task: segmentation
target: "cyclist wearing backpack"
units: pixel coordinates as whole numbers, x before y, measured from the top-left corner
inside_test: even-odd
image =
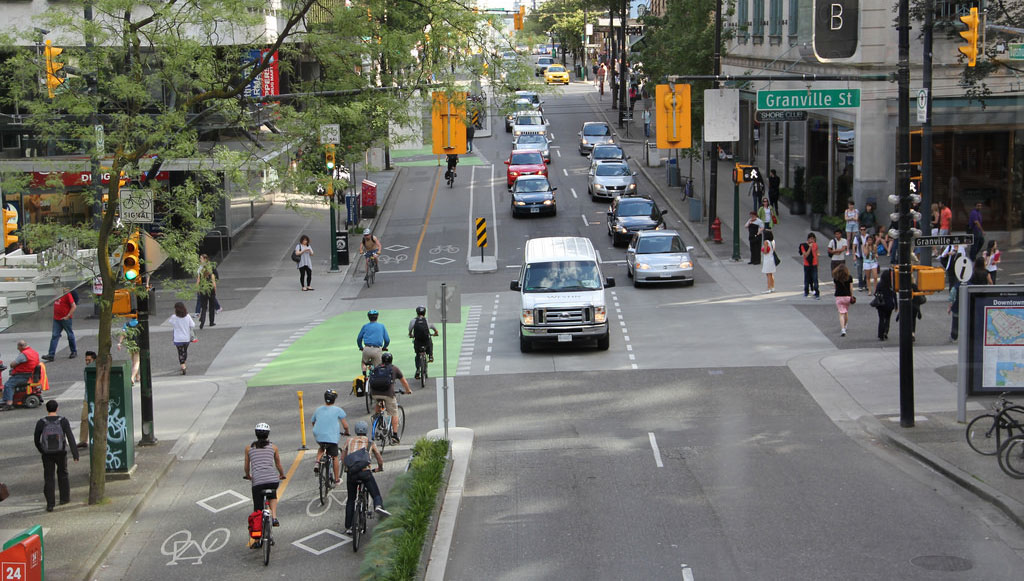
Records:
[[[438,332],[435,326],[427,321],[426,316],[426,308],[421,305],[416,308],[416,317],[410,321],[408,331],[408,336],[414,339],[414,355],[419,353],[421,349],[425,349],[430,363],[434,362],[433,353],[433,346],[431,335],[438,336]],[[417,379],[419,371],[417,369]]]
[[[339,421],[344,430],[344,434],[349,435],[349,427],[345,419],[346,415],[344,410],[333,405],[338,395],[334,389],[328,389],[324,394],[325,405],[319,406],[312,416],[313,435],[319,446],[315,464],[313,470],[318,474],[320,461],[325,451],[333,460],[334,479],[332,485],[337,484],[340,480],[339,452],[338,445],[341,433],[339,427]]]
[[[64,505],[70,503],[70,485],[67,467],[67,450],[71,451],[75,462],[80,461],[75,439],[68,420],[57,414],[58,404],[56,400],[46,401],[47,416],[38,420],[34,434],[34,442],[41,455],[44,469],[44,494],[46,501],[46,512],[52,512],[55,504],[54,489],[54,472],[56,474],[60,497],[60,504]]]
[[[383,458],[375,444],[366,436],[369,428],[367,422],[361,420],[355,423],[354,428],[355,435],[349,438],[340,452],[348,474],[347,483],[347,494],[345,522],[345,534],[351,534],[354,518],[354,507],[356,499],[357,486],[361,483],[367,488],[372,498],[376,511],[384,516],[391,516],[389,512],[382,507],[382,498],[377,484],[373,476],[373,471],[370,467],[370,452],[377,461],[377,472],[383,471]]]
[[[373,309],[366,312],[369,322],[363,325],[357,337],[357,346],[362,352],[362,369],[364,374],[370,366],[380,365],[382,351],[387,349],[390,343],[390,339],[385,326],[377,321],[379,314],[378,310]]]
[[[406,394],[412,394],[409,384],[399,368],[393,365],[393,355],[389,353],[383,353],[380,365],[373,368],[368,376],[367,385],[371,395],[375,401],[383,401],[387,411],[391,418],[392,439],[398,444],[399,440],[398,434],[399,423],[397,401],[395,396],[394,385],[395,380],[401,381]]]

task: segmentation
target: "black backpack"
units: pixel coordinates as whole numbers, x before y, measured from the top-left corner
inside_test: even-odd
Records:
[[[44,453],[57,453],[66,451],[66,441],[62,423],[62,416],[44,418],[44,423],[39,440],[40,446]]]
[[[359,472],[370,466],[369,443],[368,441],[367,446],[354,451],[347,452],[343,461],[346,472],[351,473]]]
[[[390,390],[394,380],[392,366],[383,364],[373,368],[368,378],[367,383],[371,392],[380,393],[386,393]]]
[[[413,338],[420,343],[427,343],[430,339],[430,331],[429,324],[425,318],[421,317],[417,317],[414,322],[413,327]]]

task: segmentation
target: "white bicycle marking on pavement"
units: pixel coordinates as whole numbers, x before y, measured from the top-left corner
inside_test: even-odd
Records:
[[[448,244],[450,245],[440,245],[429,250],[429,254],[435,255],[439,254],[443,252],[448,253],[458,253],[460,249],[458,247]]]
[[[322,515],[329,511],[331,507],[334,503],[338,503],[343,509],[347,500],[347,492],[344,500],[340,500],[335,494],[336,488],[327,491],[327,501],[321,506],[318,494],[312,497],[307,504],[306,511],[307,515],[312,518]]]
[[[222,492],[197,501],[196,504],[213,513],[217,513],[251,501],[248,497],[229,489]],[[228,500],[226,505],[216,507],[210,502],[225,495],[234,497],[235,501]]]
[[[404,254],[398,254],[394,256],[386,255],[383,254],[378,257],[378,261],[383,264],[399,263],[408,259],[408,255]]]
[[[172,558],[166,565],[177,565],[181,561],[191,560],[193,565],[202,564],[202,559],[208,554],[219,550],[226,546],[230,537],[230,531],[226,528],[218,528],[209,532],[203,539],[201,543],[192,539],[192,533],[188,530],[180,530],[167,537],[161,547],[161,553]]]

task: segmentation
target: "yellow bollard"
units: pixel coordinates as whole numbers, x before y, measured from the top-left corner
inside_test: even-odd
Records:
[[[306,432],[304,416],[303,391],[297,391],[297,395],[299,403],[300,418],[301,436],[301,449],[303,450],[307,449],[306,442]]]

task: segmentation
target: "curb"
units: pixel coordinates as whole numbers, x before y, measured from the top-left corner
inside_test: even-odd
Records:
[[[432,546],[423,579],[427,581],[443,581],[454,535],[456,521],[468,472],[468,463],[471,456],[474,436],[473,429],[456,427],[449,429],[449,438],[451,442],[451,453],[453,460],[450,475],[444,495],[443,502],[437,521]],[[444,430],[436,429],[427,433],[427,438],[443,438]]]
[[[394,179],[392,179],[384,192],[380,194],[381,202],[375,217],[364,220],[360,219],[359,226],[363,228],[375,229],[387,205],[395,185],[402,176],[405,170],[404,166],[396,166],[391,170],[382,170],[395,172]],[[343,270],[343,277],[349,280],[360,262],[357,257],[355,260],[350,260],[350,264],[344,269],[339,268],[339,272]]]
[[[866,432],[877,437],[899,449],[926,465],[1000,510],[1020,528],[1024,528],[1024,504],[1003,494],[943,459],[931,454],[916,444],[898,435],[885,427],[875,416],[862,416],[858,421]]]

